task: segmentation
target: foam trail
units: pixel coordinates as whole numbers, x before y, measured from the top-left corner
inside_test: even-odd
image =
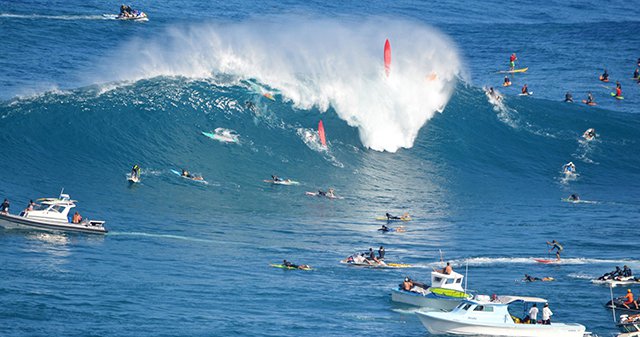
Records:
[[[30,19],[34,19],[41,20],[39,19],[62,20],[115,20],[117,15],[113,14],[93,15],[52,15],[30,14],[20,14],[4,13],[0,13],[0,18]]]
[[[363,145],[374,150],[395,152],[400,148],[410,148],[422,126],[447,104],[452,93],[456,78],[460,75],[461,63],[453,43],[443,35],[419,23],[378,18],[364,21],[278,18],[276,22],[256,21],[225,25],[209,25],[169,30],[166,36],[129,42],[113,55],[103,73],[108,81],[128,81],[160,76],[184,76],[192,78],[224,78],[227,84],[229,76],[236,78],[233,84],[246,85],[239,81],[252,79],[274,89],[297,108],[306,109],[316,107],[323,112],[331,108],[351,126],[357,127]],[[394,45],[394,58],[390,77],[385,76],[383,60],[383,43],[388,37]],[[119,65],[124,60],[130,65],[125,73]]]
[[[458,268],[463,267],[468,264],[470,266],[488,266],[504,264],[540,264],[533,259],[540,259],[543,257],[476,257],[472,258],[449,261],[453,266]],[[584,258],[563,258],[560,262],[554,264],[571,265],[596,264],[623,264],[636,265],[640,264],[640,260],[606,259]],[[413,265],[415,267],[432,268],[434,267],[441,268],[442,262],[433,262],[433,263]]]

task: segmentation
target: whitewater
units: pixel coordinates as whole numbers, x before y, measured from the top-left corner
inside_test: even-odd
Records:
[[[392,4],[266,3],[258,8],[242,3],[184,3],[197,17],[190,20],[175,17],[173,6],[144,2],[134,4],[149,14],[149,22],[120,22],[109,18],[118,6],[92,1],[57,9],[46,3],[0,4],[1,57],[0,66],[0,198],[10,198],[12,214],[20,211],[30,199],[56,196],[62,188],[76,200],[82,216],[106,220],[107,236],[0,229],[0,301],[0,331],[10,336],[290,336],[424,336],[428,334],[411,309],[391,302],[390,291],[406,276],[427,281],[431,269],[450,261],[458,273],[467,270],[468,289],[484,294],[503,293],[547,298],[559,322],[578,322],[602,336],[617,330],[605,305],[610,291],[589,281],[620,264],[640,269],[634,228],[640,219],[639,118],[636,108],[640,91],[627,77],[637,57],[637,21],[603,21],[587,4],[571,6],[553,1],[549,3],[494,6],[447,1],[429,6],[409,0]],[[354,252],[385,245],[388,261],[412,264],[408,269],[368,270],[346,267],[338,262]],[[624,84],[625,102],[615,102],[594,78],[605,67]],[[530,72],[513,77],[514,88],[500,87],[505,60],[514,50]],[[380,233],[377,218],[385,213],[413,215],[404,233]],[[564,245],[563,263],[543,266],[532,259],[551,257],[546,242],[556,238]],[[569,89],[577,99],[593,90],[599,107],[560,102]],[[286,271],[268,267],[285,259],[314,266],[311,272]],[[184,169],[204,176],[208,185],[179,178],[170,171]],[[386,77],[382,59],[385,39],[392,43],[391,75]],[[273,174],[299,181],[301,185],[279,186],[263,182]],[[574,47],[586,38],[611,47],[597,52]],[[525,274],[554,277],[556,282],[545,284],[519,282]],[[304,195],[333,187],[342,199],[330,200]],[[129,185],[125,177],[135,163],[142,167],[141,183]],[[619,18],[630,9],[621,4],[602,9],[608,17]],[[560,169],[573,160],[579,175],[566,180]],[[316,134],[319,120],[324,122],[328,147],[321,147]],[[506,98],[498,102],[486,96],[484,86],[493,86]],[[505,30],[498,26],[506,12],[517,29]],[[526,82],[536,96],[518,97],[519,86]],[[574,192],[587,202],[574,204],[560,201]],[[599,135],[589,143],[580,136],[592,126]],[[205,137],[202,132],[218,134],[218,140]],[[619,41],[604,38],[620,32]]]

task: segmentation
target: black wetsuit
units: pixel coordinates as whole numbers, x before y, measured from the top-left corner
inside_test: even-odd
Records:
[[[384,259],[385,254],[385,250],[383,248],[378,250],[378,256],[379,254],[378,258],[381,260]]]
[[[8,201],[4,201],[0,206],[0,212],[8,212],[9,210],[10,205]]]

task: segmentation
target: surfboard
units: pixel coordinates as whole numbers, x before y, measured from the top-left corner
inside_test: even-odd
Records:
[[[512,85],[512,83],[510,82],[506,83],[503,83],[503,87],[507,87]]]
[[[388,77],[390,73],[391,55],[391,50],[390,43],[388,39],[386,39],[384,47],[384,64],[386,76]]]
[[[238,138],[234,137],[227,136],[223,134],[219,134],[208,132],[206,132],[202,131],[201,134],[207,137],[221,142],[232,143],[238,143]]]
[[[385,216],[380,216],[375,218],[377,219],[375,220],[380,221],[400,221],[407,222],[412,220],[412,218],[408,217],[397,219],[387,219],[387,217]]]
[[[322,146],[326,147],[326,141],[325,132],[322,120],[320,120],[318,126],[318,132],[319,136]]]
[[[183,177],[181,173],[173,169],[170,170],[170,171],[175,174],[181,177],[189,180],[206,184],[208,184],[208,182],[206,180],[202,179],[201,180],[195,179],[188,177],[184,176]]]
[[[559,263],[559,260],[553,259],[554,260],[546,259],[532,259],[538,263],[547,264]]]
[[[287,185],[285,186],[294,185],[298,185],[299,183],[299,182],[288,179],[284,179],[286,180],[273,181],[275,180],[263,180],[263,182],[269,183],[277,185]]]
[[[613,93],[610,93],[612,97],[613,97],[619,100],[623,100],[625,98],[622,96],[616,96],[616,94],[612,92]]]
[[[533,95],[533,92],[531,91],[527,93],[520,93],[519,96],[529,96]]]
[[[528,69],[528,67],[524,68],[516,69],[513,70],[499,71],[496,73],[503,74],[519,73],[523,73],[527,71]]]
[[[313,270],[311,267],[307,266],[301,266],[297,268],[283,265],[281,264],[270,264],[271,267],[278,268],[286,270],[304,270],[306,271]]]

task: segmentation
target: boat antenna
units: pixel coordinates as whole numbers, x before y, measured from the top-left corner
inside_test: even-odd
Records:
[[[61,190],[59,198],[61,195],[62,197],[62,195],[64,191],[64,186]]]
[[[464,290],[465,294],[467,293],[467,289],[468,275],[468,259],[466,260],[465,275],[465,285]]]
[[[441,249],[439,249],[440,259],[441,262],[445,262],[443,260],[443,253]]]
[[[611,304],[612,308],[613,318],[614,323],[617,323],[616,318],[615,310],[615,306],[613,298],[613,284],[610,284],[609,289],[610,287]]]

